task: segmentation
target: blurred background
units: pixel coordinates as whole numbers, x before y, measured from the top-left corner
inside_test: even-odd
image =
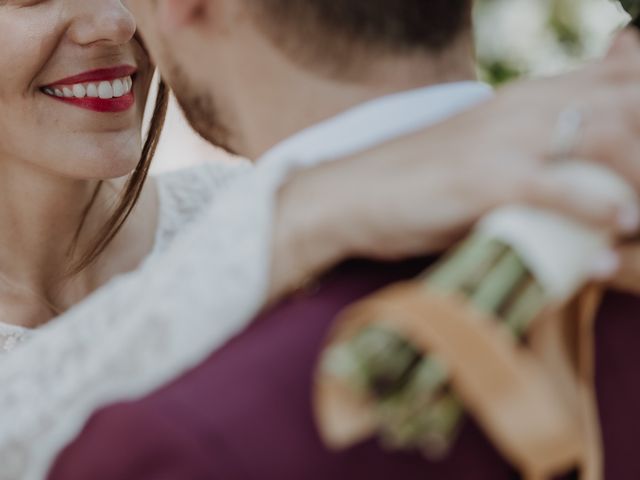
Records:
[[[612,34],[628,22],[628,17],[617,1],[607,0],[476,0],[476,34],[480,75],[484,80],[497,85],[525,76],[538,76],[562,72],[603,54],[610,43]]]
[[[478,71],[481,79],[494,85],[499,86],[524,76],[534,77],[563,72],[602,55],[606,50],[614,33],[628,21],[628,17],[616,1],[608,0],[476,0],[476,30],[478,57]],[[227,154],[206,144],[188,127],[176,104],[172,102],[169,113],[167,123],[153,168],[156,173],[199,163],[209,159],[230,160]]]

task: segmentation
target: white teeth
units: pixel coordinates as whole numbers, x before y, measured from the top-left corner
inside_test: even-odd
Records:
[[[79,98],[84,98],[86,95],[86,90],[84,86],[80,84],[77,84],[73,86],[73,93],[74,97]]]
[[[93,83],[89,83],[87,87],[87,96],[91,98],[98,98],[99,96],[98,89],[97,85]]]
[[[56,87],[49,87],[43,88],[43,93],[53,96],[68,98],[77,98],[81,99],[86,97],[106,99],[119,98],[130,93],[133,87],[133,79],[129,76],[111,81],[104,81],[97,83],[88,83],[71,85]]]
[[[119,79],[118,79],[113,82],[112,86],[113,92],[113,96],[117,98],[122,97],[125,93],[125,86],[121,80]]]
[[[111,83],[106,81],[104,81],[99,83],[98,89],[99,97],[102,99],[109,99],[113,98],[114,94],[114,92],[113,87]]]

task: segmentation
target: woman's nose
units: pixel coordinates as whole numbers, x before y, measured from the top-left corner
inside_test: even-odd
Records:
[[[71,16],[71,22],[68,33],[73,41],[84,46],[96,44],[124,45],[132,39],[136,31],[136,24],[133,16],[123,4],[122,0],[68,0]]]

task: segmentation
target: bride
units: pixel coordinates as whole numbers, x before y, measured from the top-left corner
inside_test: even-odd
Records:
[[[0,353],[12,350],[40,327],[116,277],[139,267],[146,260],[162,252],[231,177],[246,169],[243,165],[212,165],[146,179],[166,111],[167,90],[161,83],[146,140],[141,140],[143,117],[154,70],[144,46],[136,34],[135,21],[120,1],[32,1],[10,0],[0,2],[0,70],[3,82],[0,91]]]
[[[169,177],[145,183],[146,177],[165,113],[167,94],[163,85],[160,89],[150,130],[143,147],[140,132],[154,69],[142,44],[135,35],[136,27],[128,12],[113,2],[41,2],[8,0],[0,3],[0,37],[4,47],[0,55],[2,86],[0,90],[0,333],[0,352],[12,349],[32,331],[75,304],[119,274],[135,269],[148,255],[161,251],[172,235],[171,226],[161,220],[176,207],[167,201],[179,180]]]

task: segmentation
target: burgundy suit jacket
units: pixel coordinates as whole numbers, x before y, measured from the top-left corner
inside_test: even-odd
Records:
[[[429,262],[422,260],[393,264],[354,261],[346,263],[328,275],[314,292],[294,296],[254,321],[250,328],[181,378],[140,400],[111,406],[94,414],[78,438],[61,453],[50,473],[49,480],[302,480],[463,479],[510,480],[518,477],[491,445],[471,419],[467,420],[451,454],[441,462],[430,462],[417,453],[392,453],[384,451],[373,440],[341,453],[327,451],[320,441],[312,419],[311,402],[311,379],[322,342],[336,314],[347,305],[387,284],[417,275]],[[606,478],[615,480],[640,479],[640,456],[636,451],[636,439],[640,431],[640,318],[640,299],[622,295],[609,295],[597,323],[597,381],[605,445]]]

